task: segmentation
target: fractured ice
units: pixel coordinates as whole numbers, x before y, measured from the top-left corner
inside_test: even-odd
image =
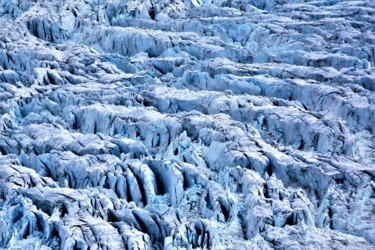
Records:
[[[88,0],[84,1],[2,0],[0,4],[0,249],[362,249],[375,249],[375,0]]]

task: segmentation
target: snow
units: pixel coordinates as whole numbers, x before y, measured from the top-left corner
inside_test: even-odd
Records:
[[[159,0],[100,0],[77,1],[10,0],[0,2],[0,249],[297,249],[374,249],[375,238],[375,46],[374,26],[375,4],[372,0],[313,0]]]

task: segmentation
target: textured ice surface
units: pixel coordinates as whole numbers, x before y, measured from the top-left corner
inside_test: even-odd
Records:
[[[375,249],[375,0],[88,0],[84,1],[2,0],[0,4],[0,249],[348,249]]]

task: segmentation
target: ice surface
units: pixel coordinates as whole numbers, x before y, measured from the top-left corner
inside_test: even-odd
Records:
[[[89,0],[85,1],[1,0],[0,5],[0,249],[362,249],[375,249],[375,2],[371,0],[144,0]]]

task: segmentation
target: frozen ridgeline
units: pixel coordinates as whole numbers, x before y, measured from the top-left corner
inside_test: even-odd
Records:
[[[375,249],[375,0],[155,0],[2,0],[0,4],[0,249],[317,249]]]

